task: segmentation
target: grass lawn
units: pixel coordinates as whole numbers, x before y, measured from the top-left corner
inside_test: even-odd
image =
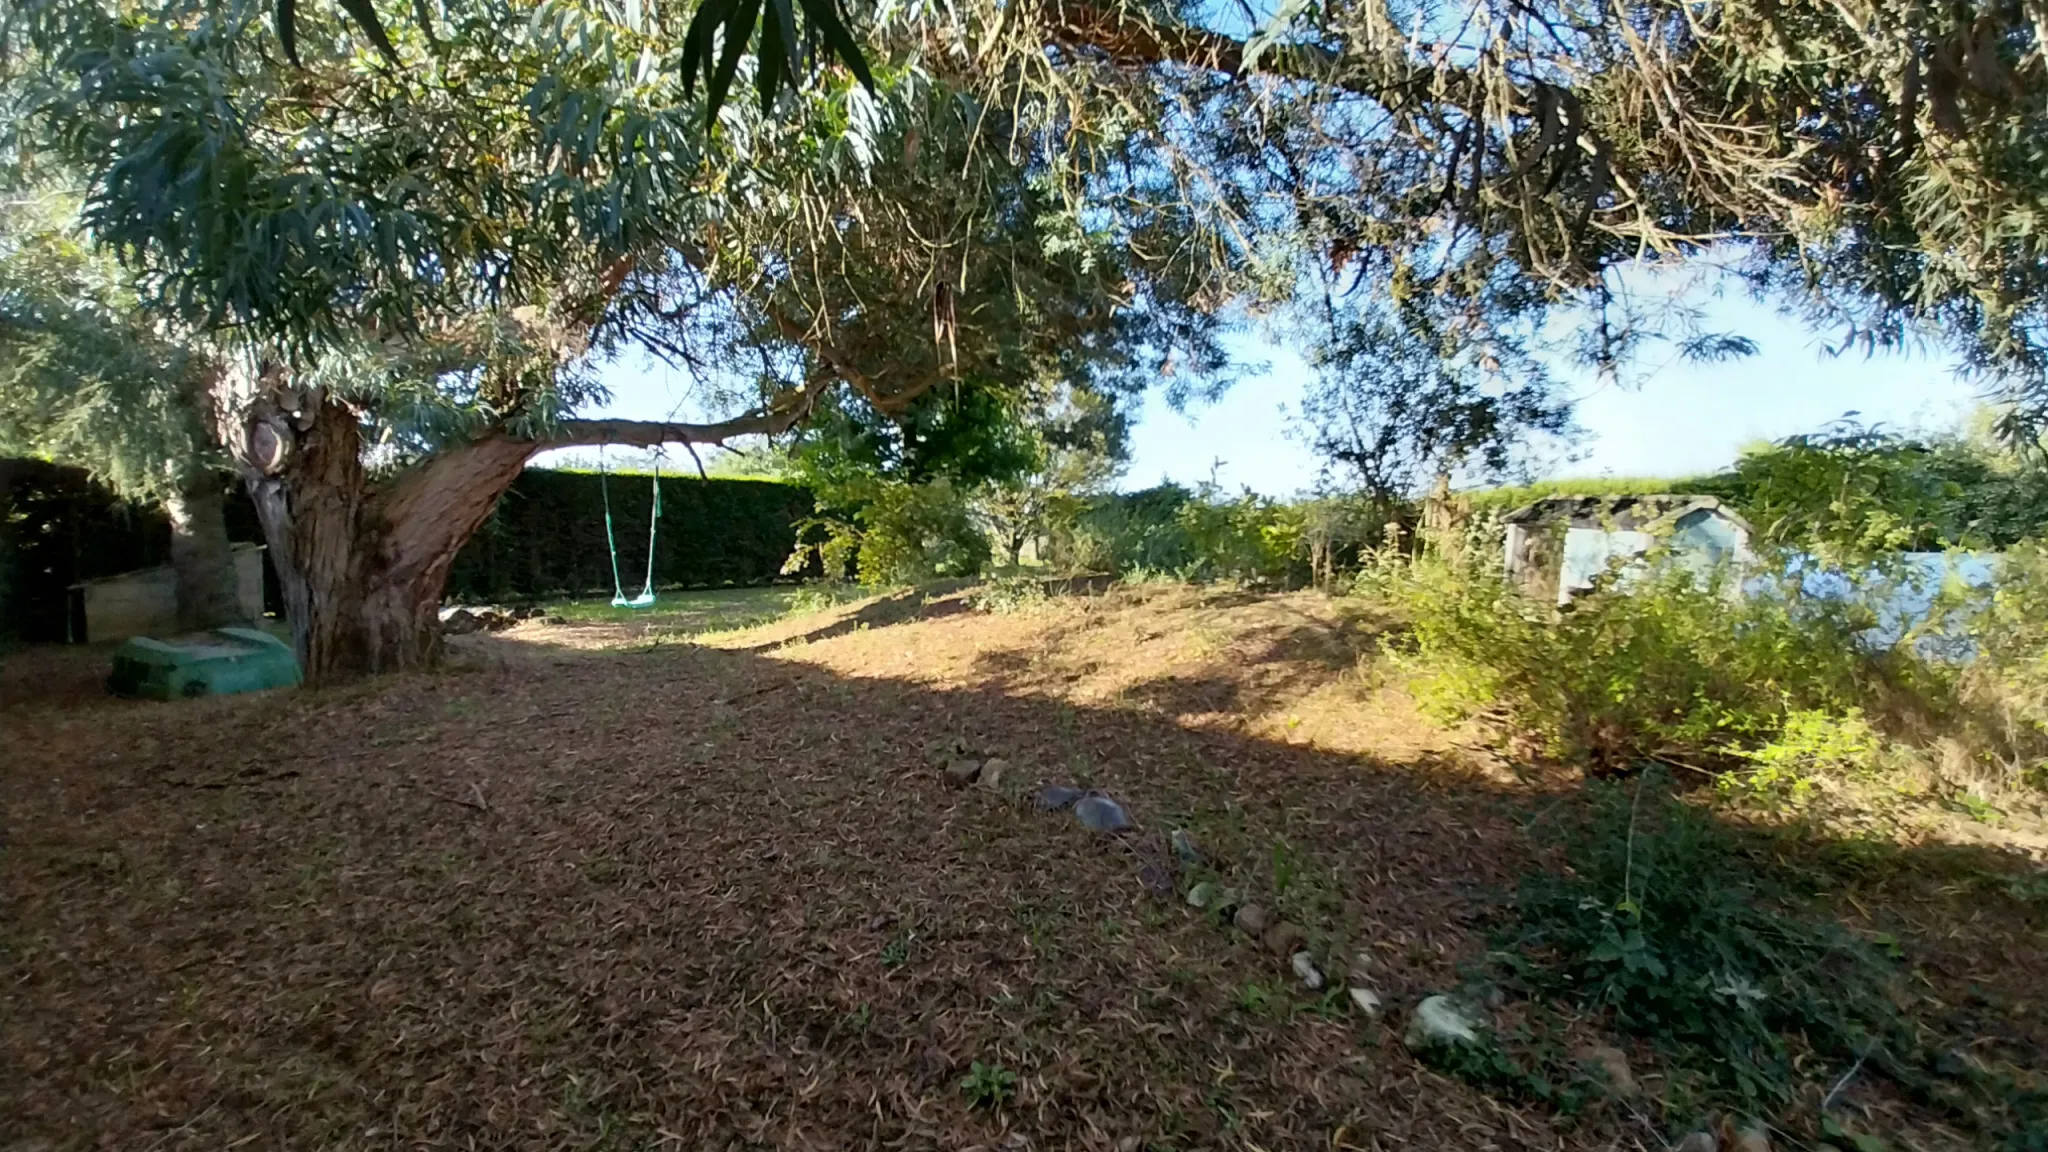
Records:
[[[747,628],[774,621],[798,611],[815,610],[864,595],[860,590],[836,590],[829,587],[776,585],[766,587],[659,590],[657,604],[641,609],[614,606],[608,597],[547,603],[547,610],[572,622],[617,625],[642,625],[655,627],[667,632],[689,634]]]
[[[902,592],[793,616],[791,588],[680,594],[641,614],[591,603],[499,633],[455,638],[450,668],[329,689],[158,703],[105,698],[93,652],[35,649],[0,663],[0,1071],[0,1148],[1152,1150],[1662,1149],[1682,1122],[1641,1101],[1601,1100],[1570,1115],[1433,1070],[1403,1049],[1405,1019],[1425,996],[1462,987],[1484,965],[1500,893],[1548,858],[1534,830],[1577,804],[1575,783],[1510,765],[1427,722],[1374,659],[1373,623],[1320,596],[1145,587],[992,614],[963,596]],[[2041,904],[2024,881],[2042,867],[2003,848],[1902,845],[1827,880],[1845,922],[1897,942],[1932,1013],[1959,1014],[1974,1060],[2048,1049]],[[1905,1148],[1961,1151],[1976,1134],[1886,1088],[1872,1063],[1838,1089],[1834,1113]],[[1293,927],[1333,983],[1308,989],[1273,941],[1237,931],[1182,899],[1200,881],[1234,887]],[[1113,838],[1033,803],[1049,782],[1103,789],[1126,807],[1138,828]],[[1598,1023],[1508,999],[1497,1011],[1502,1033],[1554,1036],[1564,1052],[1599,1035]],[[952,784],[938,764],[964,757],[1009,761],[997,786]],[[1623,1041],[1648,1093],[1666,1086],[1653,1050]],[[1346,994],[1346,969],[1375,989],[1387,1014],[1366,1016]],[[1202,860],[1177,865],[1170,830],[1191,831]],[[647,629],[693,629],[690,643],[644,643]],[[1812,1068],[1816,1099],[1846,1068]]]

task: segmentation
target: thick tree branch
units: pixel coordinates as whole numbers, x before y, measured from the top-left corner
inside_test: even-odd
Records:
[[[1121,66],[1175,65],[1224,73],[1233,77],[1258,74],[1325,84],[1380,99],[1396,93],[1427,89],[1460,106],[1471,79],[1458,70],[1425,67],[1409,59],[1399,33],[1384,19],[1373,24],[1374,38],[1390,41],[1366,45],[1366,54],[1341,53],[1319,44],[1271,43],[1247,66],[1246,43],[1217,32],[1181,24],[1155,22],[1127,8],[1111,8],[1081,0],[1054,0],[1046,6],[1046,30],[1051,40],[1070,49],[1090,50]]]
[[[530,447],[529,454],[547,449],[578,446],[618,445],[649,447],[667,443],[702,444],[723,444],[731,439],[749,435],[775,435],[787,431],[810,413],[818,397],[834,382],[832,377],[821,375],[801,389],[780,393],[765,407],[752,413],[715,423],[701,424],[609,419],[561,421],[547,437],[516,442]]]

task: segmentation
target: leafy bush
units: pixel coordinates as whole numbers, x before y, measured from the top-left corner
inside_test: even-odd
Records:
[[[1042,580],[1034,576],[1013,575],[997,577],[988,581],[973,593],[971,599],[977,609],[995,614],[1004,615],[1033,612],[1047,605],[1051,599]]]
[[[1840,779],[1865,772],[1879,761],[1884,743],[1859,708],[1851,707],[1838,715],[1822,709],[1804,709],[1787,713],[1776,737],[1760,746],[1734,752],[1747,766],[1724,773],[1718,781],[1722,793],[1771,800],[1804,801],[1817,779]]]
[[[2048,1094],[2031,1074],[1991,1054],[1960,1060],[1953,1054],[1977,1032],[1973,1018],[1917,1015],[1942,1006],[1915,993],[1899,946],[1884,936],[1869,941],[1838,925],[1805,880],[1826,873],[1784,863],[1801,855],[1797,840],[1733,829],[1672,795],[1660,773],[1628,783],[1594,782],[1583,817],[1561,826],[1564,868],[1525,874],[1494,934],[1492,960],[1510,988],[1548,1003],[1568,1003],[1610,1029],[1641,1038],[1659,1052],[1670,1072],[1660,1102],[1674,1119],[1691,1124],[1712,1109],[1768,1118],[1809,1139],[1830,1138],[1856,1148],[1883,1147],[1808,1109],[1850,1070],[1863,1068],[1975,1130],[1983,1146],[2038,1152],[2048,1138]]]
[[[815,553],[829,575],[853,570],[861,585],[892,586],[977,575],[991,560],[990,543],[975,522],[967,499],[958,487],[942,477],[919,485],[878,479],[860,486],[858,492],[841,491],[836,494],[842,511],[820,513],[800,525],[807,541],[791,555],[785,570],[802,569]]]
[[[1979,758],[1991,761],[2005,779],[2048,788],[2048,542],[2025,541],[2002,554],[1992,590],[1978,598],[1967,616],[1966,629],[1976,648],[1976,657],[1962,673],[1962,690],[1977,719]]]
[[[1773,880],[1771,869],[1704,814],[1667,794],[1656,777],[1626,785],[1595,783],[1589,819],[1568,829],[1564,846],[1568,869],[1525,876],[1513,900],[1511,918],[1497,934],[1495,957],[1522,990],[1576,1004],[1615,1029],[1651,1041],[1682,1076],[1675,1086],[1695,1108],[1722,1104],[1760,1115],[1790,1103],[1803,1068],[1838,1069],[1868,1057],[1880,1067],[1908,1065],[1918,1048],[1898,1009],[1899,968],[1883,952],[1803,907],[1798,895]]]
[[[1361,591],[1387,599],[1411,624],[1404,653],[1424,708],[1445,719],[1486,718],[1505,725],[1536,753],[1609,771],[1660,758],[1697,767],[1727,767],[1759,754],[1784,733],[1789,717],[1805,711],[1843,718],[1911,670],[1887,653],[1870,653],[1857,639],[1869,622],[1851,603],[1767,595],[1734,596],[1718,577],[1701,578],[1679,565],[1655,565],[1619,588],[1613,577],[1560,613],[1519,593],[1487,567],[1428,560],[1378,566],[1361,584]]]
[[[1053,562],[1072,569],[1125,575],[1141,572],[1184,581],[1231,580],[1291,586],[1307,582],[1308,575],[1307,518],[1300,508],[1249,493],[1228,499],[1212,486],[1191,490],[1170,484],[1139,492],[1098,498],[1083,505],[1051,533],[1050,551]]]

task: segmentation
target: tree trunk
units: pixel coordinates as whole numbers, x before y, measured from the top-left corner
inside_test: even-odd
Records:
[[[438,611],[448,572],[459,550],[480,525],[536,447],[528,442],[494,439],[450,449],[405,472],[381,489],[371,490],[361,460],[361,432],[355,415],[324,397],[296,435],[286,466],[248,481],[280,581],[299,659],[308,683],[321,684],[364,675],[424,668],[436,662],[441,650]]]
[[[225,525],[225,504],[221,477],[207,470],[191,475],[164,503],[172,529],[170,559],[174,573],[178,622],[181,630],[198,630],[249,622],[240,605],[238,576]]]
[[[546,448],[583,444],[722,443],[733,436],[780,433],[808,413],[826,378],[779,396],[762,410],[724,422],[700,425],[615,420],[563,422],[547,439],[516,438],[497,431],[440,452],[373,488],[362,463],[363,438],[358,415],[323,391],[291,388],[282,365],[266,362],[221,370],[214,383],[220,438],[235,459],[257,510],[284,596],[298,657],[309,685],[429,666],[441,653],[438,607],[453,560],[533,454]]]

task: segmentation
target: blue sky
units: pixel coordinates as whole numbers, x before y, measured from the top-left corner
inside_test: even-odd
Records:
[[[1756,356],[1718,364],[1655,364],[1642,386],[1624,389],[1587,376],[1567,376],[1587,438],[1568,456],[1560,450],[1538,471],[1541,476],[1676,476],[1712,470],[1729,463],[1746,444],[1816,430],[1853,409],[1862,421],[1906,429],[1943,429],[1955,426],[1977,402],[1976,386],[1957,378],[1952,359],[1942,354],[1827,355],[1826,337],[1742,297],[1727,297],[1709,305],[1710,327],[1747,334],[1759,346]],[[1219,401],[1177,414],[1156,394],[1148,399],[1133,434],[1133,460],[1121,486],[1141,489],[1168,478],[1188,485],[1213,477],[1226,487],[1282,496],[1310,489],[1318,479],[1319,462],[1289,430],[1308,370],[1297,355],[1247,334],[1236,349],[1245,361],[1266,364],[1264,373],[1249,374]],[[677,370],[628,359],[602,368],[613,402],[593,414],[643,419],[701,418],[685,376]]]

